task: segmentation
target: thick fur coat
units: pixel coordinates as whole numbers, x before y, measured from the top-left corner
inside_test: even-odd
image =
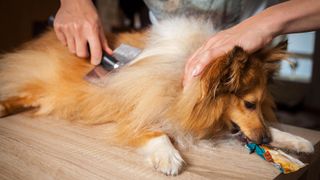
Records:
[[[258,143],[268,143],[278,135],[293,141],[289,143],[274,141],[276,146],[284,147],[298,151],[313,152],[313,146],[305,139],[279,131],[269,127],[269,123],[276,120],[273,110],[274,104],[267,87],[268,80],[278,68],[276,63],[285,57],[283,44],[271,49],[265,49],[253,54],[248,54],[239,47],[235,47],[232,51],[210,63],[201,76],[194,78],[193,82],[186,87],[181,86],[185,62],[191,54],[211,36],[216,32],[213,26],[206,20],[181,17],[163,21],[143,33],[124,34],[108,38],[114,48],[121,43],[127,43],[144,49],[142,53],[128,65],[102,79],[98,86],[84,80],[84,76],[93,68],[86,59],[80,59],[69,53],[67,49],[59,43],[53,32],[49,32],[37,39],[24,45],[17,51],[3,55],[0,60],[0,116],[5,116],[16,112],[22,109],[32,107],[34,115],[51,115],[70,120],[90,124],[98,124],[110,122],[117,122],[117,127],[114,140],[120,144],[135,147],[147,157],[157,170],[169,175],[177,175],[184,163],[179,153],[172,144],[172,140],[177,142],[190,136],[195,140],[215,136],[221,133],[229,131],[233,126],[237,126],[250,139]]]

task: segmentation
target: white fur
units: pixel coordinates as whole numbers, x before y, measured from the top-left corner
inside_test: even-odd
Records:
[[[184,63],[191,54],[203,43],[211,36],[216,32],[211,23],[202,19],[191,18],[189,19],[180,17],[161,21],[158,23],[152,26],[151,32],[149,37],[147,41],[147,45],[145,49],[139,57],[131,63],[134,63],[148,57],[163,55],[170,55],[170,61],[173,62],[176,60]]]
[[[167,175],[178,175],[178,174],[182,167],[184,163],[184,161],[177,150],[175,149],[167,135],[162,135],[162,136],[151,139],[148,143],[139,149],[139,152],[146,156],[147,160],[156,170],[161,172]]]
[[[314,148],[311,142],[301,137],[285,132],[279,130],[274,128],[270,127],[270,131],[272,136],[273,141],[272,139],[271,145],[280,148],[282,148],[296,151],[297,152],[311,153],[314,152]]]

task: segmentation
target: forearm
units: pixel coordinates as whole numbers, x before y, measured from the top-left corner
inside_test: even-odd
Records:
[[[268,8],[262,12],[248,19],[246,23],[253,23],[255,24],[264,31],[268,31],[270,38],[273,38],[279,35],[291,33],[308,31],[318,29],[320,28],[320,0],[291,0]]]
[[[292,0],[286,2],[270,8],[269,10],[271,14],[275,14],[274,17],[278,24],[278,34],[284,34],[298,32],[308,31],[318,29],[320,28],[320,0]]]

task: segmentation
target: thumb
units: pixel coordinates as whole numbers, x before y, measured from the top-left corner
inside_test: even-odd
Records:
[[[200,75],[203,71],[206,66],[211,62],[217,58],[225,54],[221,49],[217,48],[218,49],[209,49],[204,51],[200,54],[198,56],[194,57],[194,60],[192,61],[196,62],[192,64],[187,68],[189,69],[184,76],[183,85],[184,86],[188,85],[193,78]]]
[[[203,52],[194,58],[196,59],[195,61],[196,63],[191,66],[189,72],[189,76],[191,77],[195,77],[199,75],[203,70],[206,66],[213,58],[212,58],[214,54],[208,50],[207,50]]]
[[[214,61],[218,58],[224,55],[227,55],[228,53],[232,48],[231,48],[228,46],[220,46],[222,47],[212,48],[211,48],[203,52],[199,58],[199,60],[197,64],[195,66],[194,70],[192,71],[192,75],[193,77],[197,76],[202,73],[202,72],[207,65],[213,61]]]

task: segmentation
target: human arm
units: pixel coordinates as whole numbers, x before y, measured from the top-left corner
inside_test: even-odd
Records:
[[[61,5],[56,15],[54,23],[54,29],[59,40],[66,46],[67,46],[70,52],[77,55],[79,57],[85,58],[89,56],[88,47],[89,44],[91,59],[91,63],[96,65],[100,63],[102,55],[102,49],[111,54],[112,50],[108,46],[107,41],[105,37],[102,25],[95,7],[91,0],[61,0]]]
[[[252,53],[270,43],[272,39],[279,35],[290,33],[306,31],[312,30],[320,28],[320,0],[291,0],[279,4],[266,9],[257,15],[251,17],[235,26],[220,32],[214,35],[205,43],[190,57],[185,66],[184,85],[188,84],[192,78],[199,75],[207,64],[216,58],[227,53],[235,46],[239,46],[248,52]]]

